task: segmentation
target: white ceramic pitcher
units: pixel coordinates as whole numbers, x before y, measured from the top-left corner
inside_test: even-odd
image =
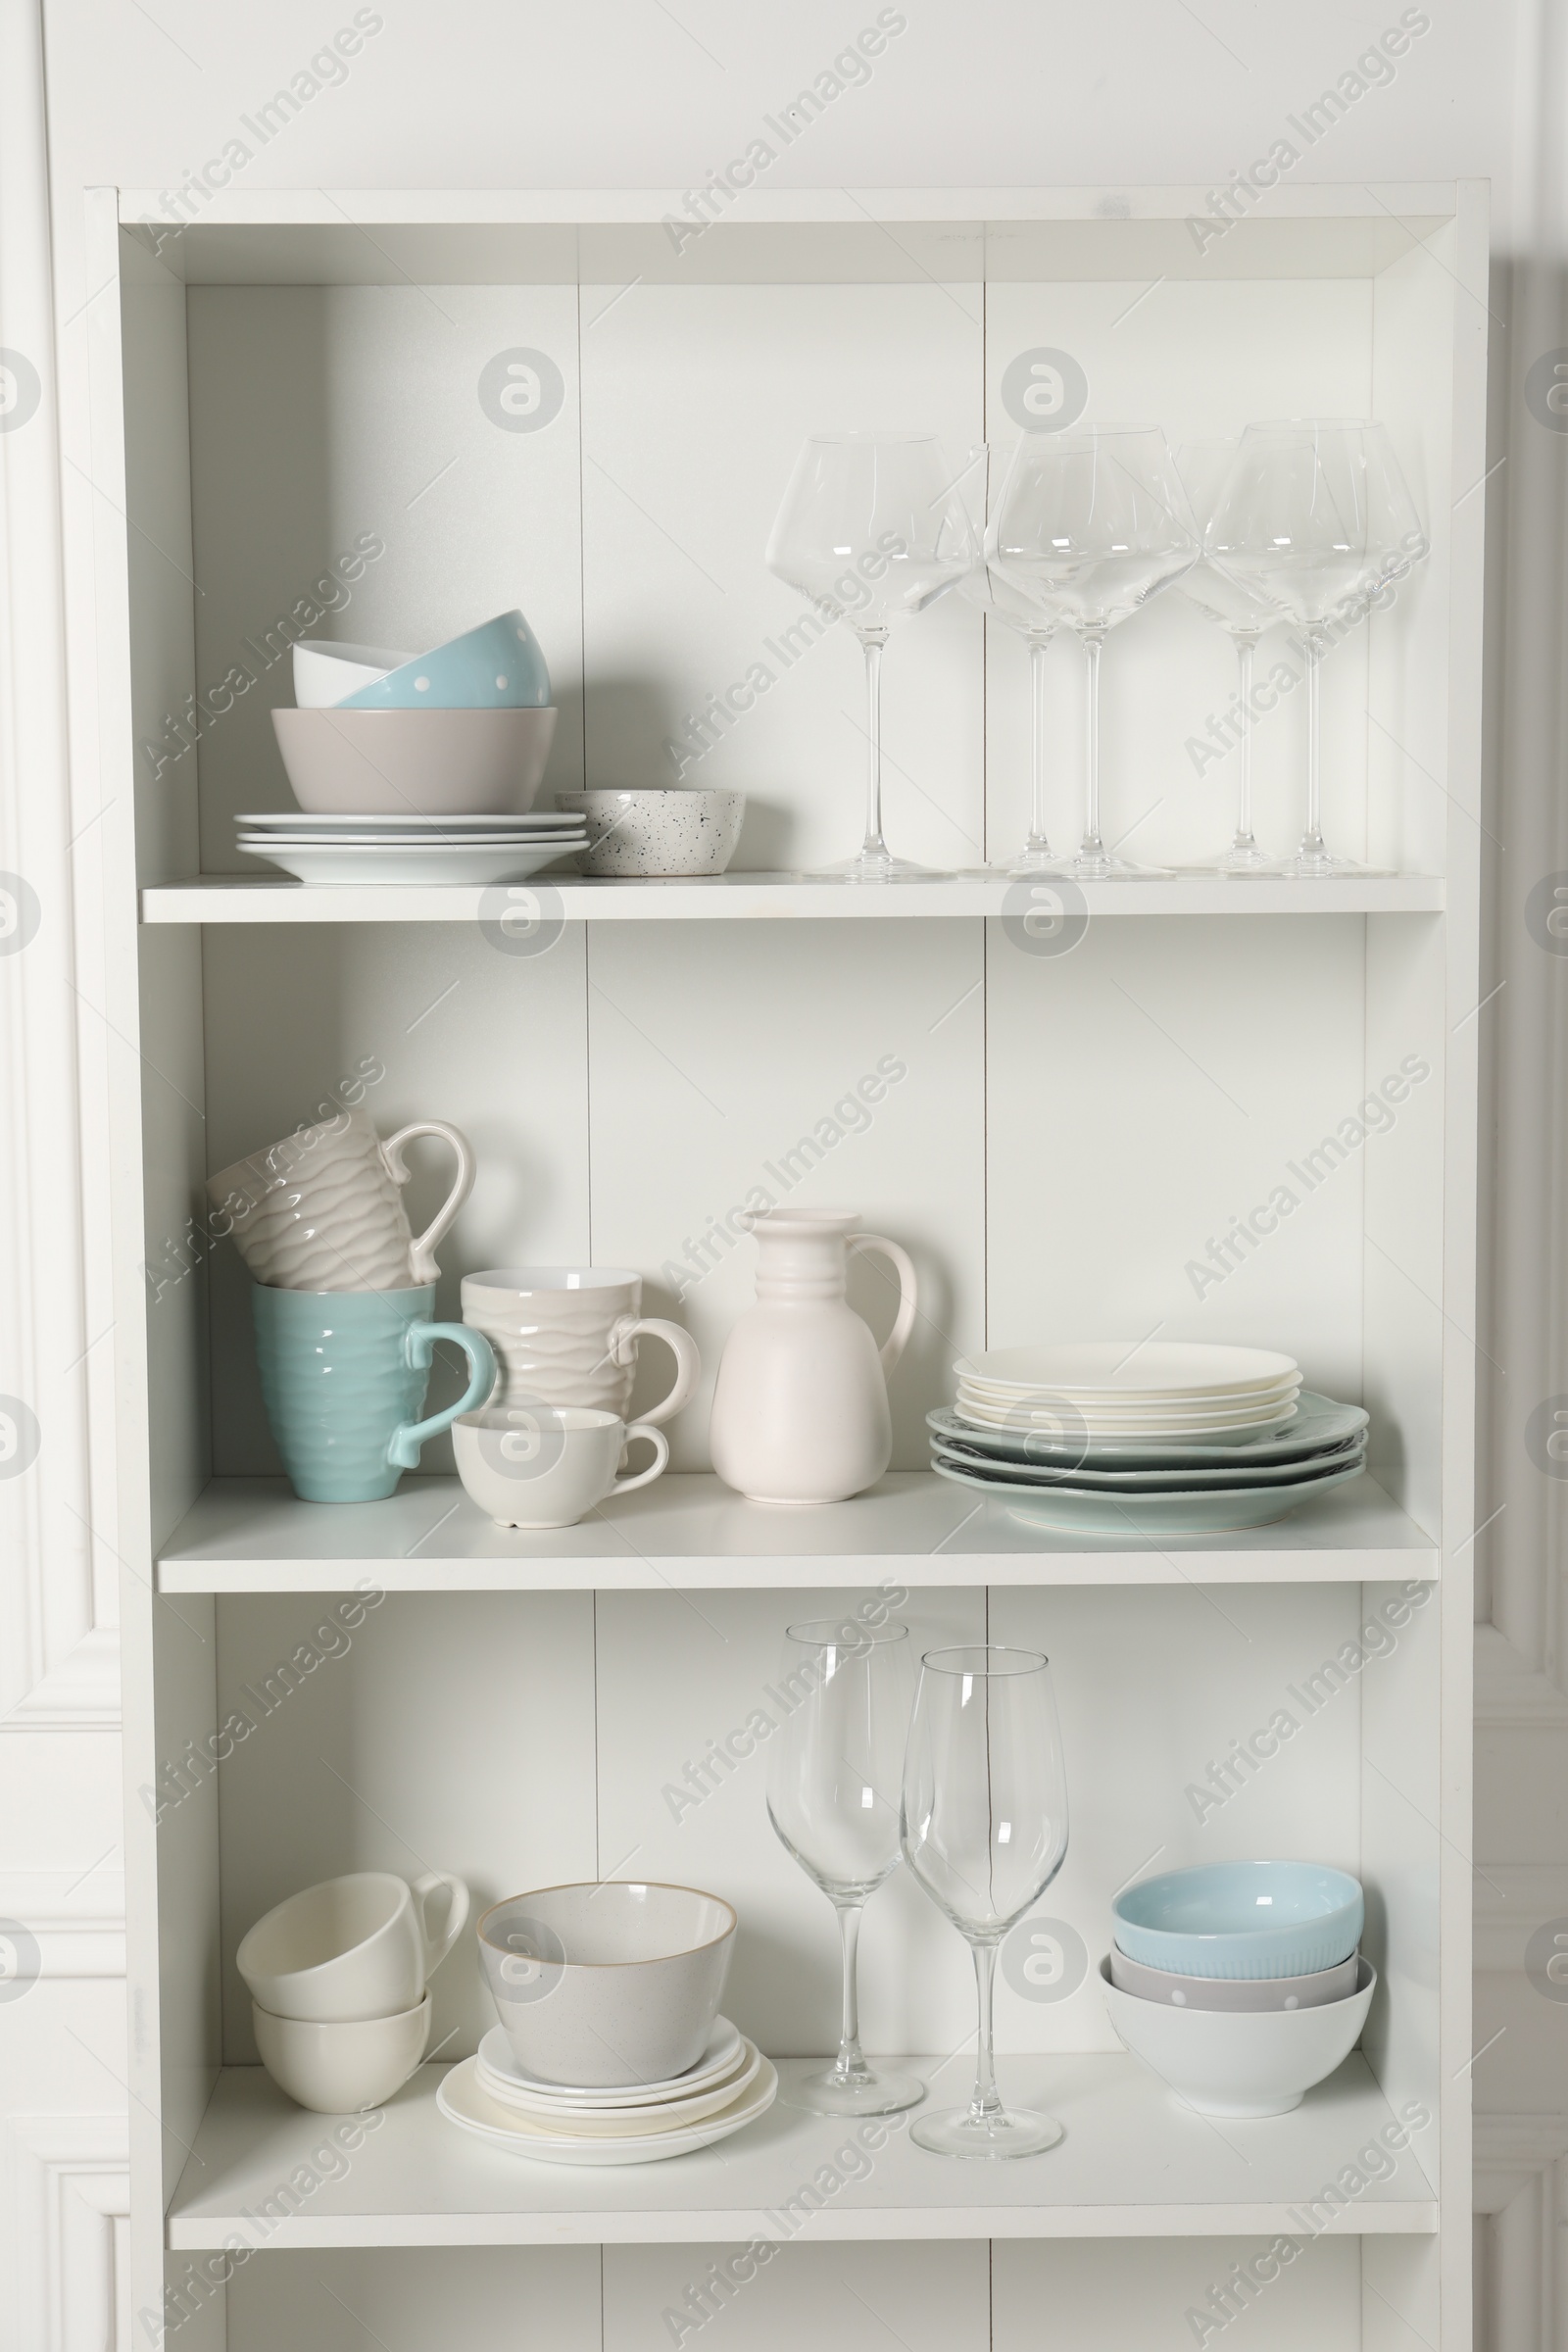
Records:
[[[892,1433],[886,1382],[906,1345],[916,1309],[916,1278],[903,1248],[877,1235],[857,1231],[857,1212],[802,1208],[761,1212],[750,1220],[760,1250],[756,1299],[729,1335],[718,1368],[710,1423],[711,1456],[717,1476],[751,1499],[773,1503],[818,1503],[846,1499],[881,1478],[891,1459]],[[846,1301],[848,1255],[857,1250],[879,1250],[892,1261],[902,1285],[893,1332],[879,1350],[867,1324]]]

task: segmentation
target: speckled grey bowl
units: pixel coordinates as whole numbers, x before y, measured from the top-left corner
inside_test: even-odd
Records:
[[[582,873],[593,877],[690,877],[718,875],[725,871],[739,840],[746,806],[745,795],[727,789],[605,789],[556,794],[558,808],[586,816],[590,846],[578,858]]]

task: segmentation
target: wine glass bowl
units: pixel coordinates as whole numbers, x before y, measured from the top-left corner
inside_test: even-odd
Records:
[[[900,1774],[910,1711],[912,1678],[906,1626],[849,1617],[803,1622],[787,1629],[778,1682],[791,1709],[768,1742],[768,1813],[773,1829],[791,1856],[832,1901],[840,1924],[843,1994],[840,2050],[831,2068],[797,2084],[791,2102],[818,2115],[885,2114],[914,2105],[924,2096],[924,2084],[910,2075],[871,2067],[859,2045],[857,1987],[858,1939],[863,1904],[901,1864]]]
[[[1022,850],[1011,858],[992,863],[982,870],[1000,879],[1061,874],[1063,868],[1049,841],[1045,816],[1045,755],[1046,731],[1045,662],[1057,622],[1042,611],[1036,599],[1004,574],[992,560],[994,545],[992,519],[1005,470],[1002,452],[993,444],[982,444],[973,452],[960,479],[980,549],[976,563],[960,583],[960,593],[986,614],[1025,640],[1029,654],[1031,698],[1031,774],[1029,830]]]
[[[1086,819],[1083,843],[1065,870],[1080,880],[1144,876],[1160,870],[1141,867],[1106,851],[1100,830],[1100,658],[1106,634],[1189,570],[1200,555],[1200,538],[1164,437],[1158,426],[1109,425],[1022,438],[1001,497],[987,554],[995,568],[1040,611],[1043,620],[1067,622],[1084,644],[1088,675]]]
[[[1243,876],[1278,873],[1280,862],[1258,847],[1252,828],[1253,670],[1255,648],[1264,630],[1282,617],[1278,605],[1218,567],[1205,553],[1179,583],[1178,593],[1230,636],[1237,662],[1237,698],[1240,708],[1240,774],[1237,825],[1230,847],[1215,860],[1218,872]],[[1235,441],[1206,440],[1183,443],[1176,461],[1199,523],[1205,531],[1236,457]]]
[[[928,869],[893,856],[882,837],[880,656],[894,625],[922,612],[960,580],[975,563],[976,550],[964,505],[936,436],[925,434],[812,435],[802,448],[769,536],[765,559],[769,569],[811,601],[822,616],[846,623],[859,639],[864,655],[868,714],[867,807],[865,839],[858,856],[826,870],[829,876],[858,882],[928,878]]]
[[[925,1891],[971,1945],[976,1969],[979,2022],[976,2082],[970,2105],[923,2116],[911,2130],[916,2143],[937,2153],[993,2160],[1040,2152],[1059,2141],[1063,2128],[1050,2117],[1004,2108],[995,2087],[991,1994],[998,1945],[1058,1872],[1067,1850],[1067,1792],[1061,1740],[1048,1659],[1038,1653],[997,1644],[930,1651],[923,1660],[905,1762],[901,1832],[904,1855]]]

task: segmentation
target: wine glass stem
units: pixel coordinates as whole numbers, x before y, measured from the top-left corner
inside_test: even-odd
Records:
[[[1321,855],[1324,848],[1321,829],[1321,739],[1319,676],[1322,650],[1314,632],[1309,632],[1306,640],[1307,689],[1307,804],[1306,826],[1301,848],[1302,854]]]
[[[1239,817],[1234,847],[1238,849],[1254,848],[1252,824],[1252,687],[1255,639],[1247,635],[1238,635],[1235,640],[1238,660],[1238,680],[1242,709],[1241,768]]]
[[[1052,639],[1051,631],[1032,633],[1029,639],[1032,695],[1031,760],[1031,814],[1027,849],[1032,852],[1049,854],[1045,810],[1046,679],[1046,659]]]
[[[841,2041],[833,2075],[838,2080],[848,2082],[863,2078],[869,2071],[859,2042],[858,2013],[858,1945],[863,1907],[861,1903],[843,1902],[835,1904],[841,1936],[842,1971]]]
[[[995,1943],[976,1943],[973,1948],[978,1997],[977,2072],[970,2112],[971,2121],[992,2120],[1003,2112],[995,2082],[993,2048],[993,1987],[997,1951]]]
[[[1088,668],[1086,758],[1086,828],[1082,848],[1085,855],[1103,856],[1103,846],[1101,839],[1100,800],[1100,677],[1102,632],[1085,633],[1084,643]]]
[[[865,852],[886,856],[886,847],[882,833],[881,803],[881,722],[880,680],[885,632],[877,635],[867,634],[862,639],[865,661],[868,755]]]

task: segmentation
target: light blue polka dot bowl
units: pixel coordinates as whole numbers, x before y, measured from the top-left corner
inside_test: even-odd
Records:
[[[503,613],[408,662],[351,694],[337,708],[341,710],[488,709],[544,709],[552,704],[551,680],[544,656],[521,611]]]
[[[1290,1861],[1238,1860],[1165,1872],[1122,1889],[1112,1901],[1114,1942],[1128,1958],[1181,1976],[1235,1980],[1263,1980],[1310,1974],[1339,1964],[1356,1950],[1364,1922],[1363,1890],[1354,1877],[1329,1866]]]

